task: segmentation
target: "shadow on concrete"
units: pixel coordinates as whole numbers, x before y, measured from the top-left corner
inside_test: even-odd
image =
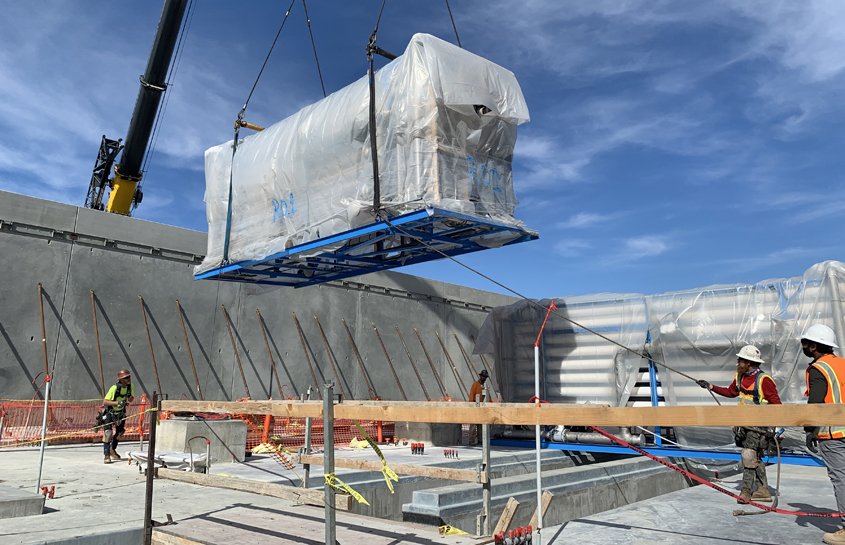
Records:
[[[101,388],[100,381],[95,375],[73,336],[68,329],[63,317],[61,313],[52,300],[48,292],[44,289],[43,296],[45,301],[56,318],[61,333],[63,333],[67,340],[91,381],[98,396],[101,395]],[[75,369],[67,369],[68,374],[75,374]],[[55,370],[57,363],[54,359],[53,366]],[[58,358],[58,345],[56,355]],[[58,344],[58,335],[57,337],[57,346]]]
[[[0,321],[0,333],[8,345],[13,356],[32,387],[35,395],[39,399],[44,399],[40,389],[35,383],[37,376],[35,378],[28,369],[2,323]],[[11,370],[6,368],[0,368],[0,383],[7,385],[11,384],[12,376]]]
[[[140,386],[143,393],[150,398],[150,393],[130,356],[117,332],[113,323],[99,299],[95,297],[95,302],[99,310],[98,314],[105,322],[123,356],[125,358],[127,367],[131,370],[133,376],[133,380]]]
[[[264,331],[267,336],[268,341],[276,355],[276,358],[281,366],[296,397],[299,398],[300,393],[285,361],[269,328],[263,318],[263,313],[262,316],[259,320],[261,322],[260,326],[264,328]],[[284,397],[284,391],[279,393]]]
[[[182,370],[176,357],[160,327],[151,309],[144,299],[142,299],[142,303],[146,309],[146,313],[161,342],[165,348],[172,363],[185,385],[188,392],[190,392],[195,401],[197,398],[196,388],[190,384],[189,380]]]
[[[579,523],[626,531],[635,530],[665,534],[670,534],[677,537],[680,542],[685,538],[701,538],[712,539],[727,543],[738,543],[754,545],[778,545],[778,542],[764,541],[755,541],[748,539],[744,536],[736,538],[731,538],[720,536],[688,533],[684,532],[640,526],[635,526],[631,525],[584,519],[574,519],[569,523]]]
[[[220,377],[212,364],[209,356],[198,336],[198,335],[183,305],[182,310],[185,323],[199,350],[208,367],[209,372],[211,373],[220,389],[221,394],[224,396],[226,401],[231,401],[231,398],[222,382]],[[206,391],[206,395],[208,398],[207,389],[207,382],[204,389]]]
[[[842,527],[840,518],[826,518],[802,516],[797,516],[795,520],[796,525],[803,527],[814,527],[824,532],[834,532]],[[804,512],[819,513],[834,513],[834,511],[829,509],[822,509],[809,504],[796,502],[789,502],[788,505],[790,508]],[[786,506],[780,505],[781,509]]]

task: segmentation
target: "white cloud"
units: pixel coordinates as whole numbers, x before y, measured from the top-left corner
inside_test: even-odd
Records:
[[[586,227],[611,220],[614,216],[607,214],[599,214],[593,213],[581,212],[569,217],[567,220],[555,224],[555,227],[564,229],[569,228],[581,228]]]
[[[553,247],[555,252],[560,255],[566,257],[577,257],[582,255],[593,246],[592,244],[585,240],[579,239],[565,239],[554,243]]]
[[[670,246],[665,236],[645,235],[626,239],[623,243],[623,248],[621,256],[627,259],[638,259],[648,257],[654,257],[663,254],[669,250]]]

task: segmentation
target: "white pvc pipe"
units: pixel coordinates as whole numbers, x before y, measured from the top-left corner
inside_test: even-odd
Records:
[[[536,486],[537,508],[537,526],[536,530],[537,534],[536,545],[542,545],[541,534],[541,530],[543,526],[542,515],[541,461],[541,428],[539,424],[535,427],[536,467]],[[539,346],[535,343],[534,350],[534,369],[535,405],[539,406],[540,395],[539,364]]]
[[[44,407],[42,423],[42,432],[40,448],[40,453],[36,491],[37,495],[41,493],[41,484],[43,465],[44,453],[46,442],[48,408],[50,393],[50,389],[51,381],[49,375],[46,379],[46,384],[44,402]]]

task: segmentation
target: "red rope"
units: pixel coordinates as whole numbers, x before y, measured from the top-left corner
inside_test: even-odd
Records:
[[[823,518],[839,518],[845,516],[845,513],[839,512],[807,512],[795,510],[787,510],[743,499],[738,495],[703,478],[693,474],[674,464],[649,453],[646,451],[624,441],[601,429],[594,426],[589,426],[591,429],[621,446],[628,448],[688,477],[689,478],[701,484],[705,485],[744,503],[746,503],[764,511],[777,513],[777,514]]]

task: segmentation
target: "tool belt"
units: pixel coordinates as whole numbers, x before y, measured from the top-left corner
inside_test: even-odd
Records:
[[[776,452],[777,447],[775,443],[778,439],[775,436],[775,428],[771,427],[734,427],[733,430],[735,444],[737,447],[753,449],[764,453],[769,452]]]

